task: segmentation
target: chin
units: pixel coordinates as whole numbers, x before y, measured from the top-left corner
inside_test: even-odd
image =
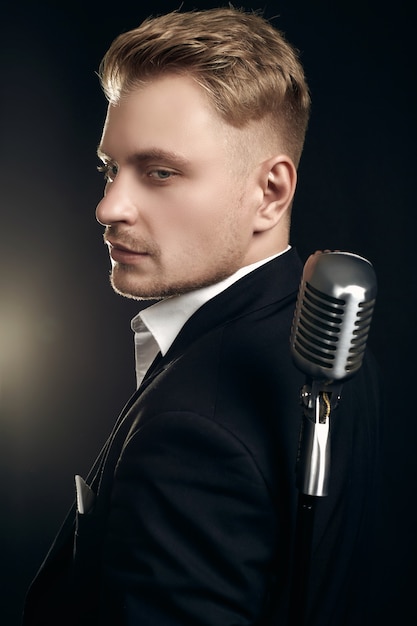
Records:
[[[110,277],[110,281],[113,289],[117,294],[127,298],[141,301],[144,300],[158,300],[190,291],[190,289],[179,289],[155,283],[155,281],[149,284],[142,280],[140,281],[136,279],[131,275],[125,274],[121,276],[119,272],[116,273],[118,274],[112,273]]]
[[[113,289],[115,293],[129,299],[138,300],[152,300],[159,299],[161,298],[153,293],[155,292],[149,293],[141,289],[140,290],[136,287],[132,287],[131,285],[126,285],[120,284],[115,281],[111,278],[111,284]]]
[[[155,296],[153,295],[154,289],[146,289],[143,284],[138,284],[138,281],[128,272],[113,270],[110,275],[110,282],[113,289],[117,294],[130,299],[139,300],[155,299]]]

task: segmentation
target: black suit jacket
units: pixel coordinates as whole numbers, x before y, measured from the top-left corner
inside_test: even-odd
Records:
[[[88,481],[97,495],[93,512],[81,516],[72,509],[28,594],[23,626],[104,625],[155,626],[188,625],[214,626],[286,624],[296,506],[295,467],[301,418],[298,393],[305,379],[292,364],[289,349],[290,329],[302,267],[294,249],[246,276],[199,309],[184,326],[166,356],[155,363],[123,411]],[[343,399],[332,420],[333,462],[329,495],[317,504],[308,624],[328,626],[366,624],[365,597],[369,597],[369,547],[373,529],[378,430],[376,382],[367,360],[358,375],[344,387]]]

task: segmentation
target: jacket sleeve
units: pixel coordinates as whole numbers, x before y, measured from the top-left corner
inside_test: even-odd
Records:
[[[276,513],[262,475],[243,444],[223,427],[205,417],[190,413],[171,412],[152,417],[130,437],[125,445],[116,468],[110,515],[104,547],[104,579],[101,624],[136,626],[191,624],[205,626],[247,625],[258,623],[266,606],[273,561],[276,557],[277,525]]]

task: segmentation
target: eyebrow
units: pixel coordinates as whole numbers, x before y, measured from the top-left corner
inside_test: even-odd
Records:
[[[151,161],[162,161],[173,165],[174,166],[184,168],[190,165],[190,161],[180,154],[174,151],[164,150],[157,148],[151,148],[138,153],[134,153],[128,157],[128,162],[130,162],[142,164]],[[114,161],[111,157],[102,150],[100,145],[97,150],[97,156],[104,161]]]

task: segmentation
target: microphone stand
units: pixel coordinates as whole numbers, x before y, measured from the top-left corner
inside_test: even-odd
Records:
[[[293,565],[289,620],[289,626],[303,626],[308,602],[308,588],[310,569],[315,510],[318,499],[327,495],[330,471],[330,414],[332,409],[336,407],[340,398],[341,384],[335,385],[313,381],[312,384],[306,383],[301,391],[301,402],[304,414],[302,423],[297,463],[297,487],[299,491],[293,551]]]

